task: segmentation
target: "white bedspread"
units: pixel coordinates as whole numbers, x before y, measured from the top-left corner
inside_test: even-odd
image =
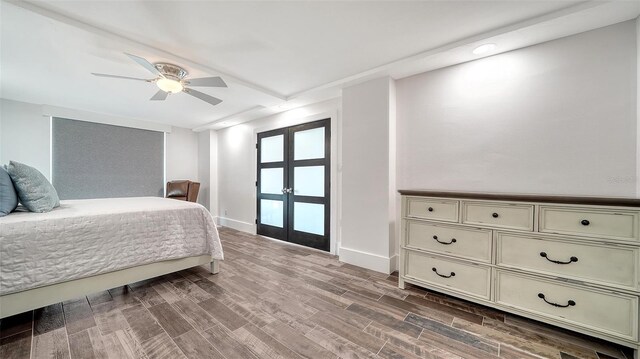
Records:
[[[215,259],[223,259],[223,251],[212,216],[203,206],[195,203],[155,197],[126,198],[61,201],[61,206],[48,213],[16,212],[0,218],[0,295],[6,294],[160,261],[209,254]]]

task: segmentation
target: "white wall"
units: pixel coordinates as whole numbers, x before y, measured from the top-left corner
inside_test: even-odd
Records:
[[[637,150],[636,155],[636,168],[637,166],[636,175],[636,196],[640,195],[640,90],[638,87],[640,83],[640,17],[635,19],[636,27],[636,62],[637,64],[636,71],[636,123],[638,124],[637,129],[637,139],[638,139],[636,147]]]
[[[218,131],[218,169],[219,173],[218,194],[219,224],[255,234],[254,220],[256,215],[254,208],[253,197],[255,189],[255,169],[252,163],[256,144],[253,141],[253,128],[249,122]]]
[[[209,130],[211,131],[207,131],[209,135],[209,205],[208,209],[215,218],[219,217],[218,201],[218,196],[219,192],[218,187],[219,180],[218,171],[218,135],[217,131]]]
[[[425,73],[397,81],[398,131],[398,187],[450,190],[509,192],[607,196],[636,196],[637,90],[636,26],[633,20],[623,23],[467,63]]]
[[[8,164],[10,160],[21,162],[37,168],[41,172],[51,181],[50,154],[50,118],[43,116],[42,107],[38,105],[21,102],[0,99],[0,121],[1,125],[0,140],[0,165]]]
[[[395,188],[395,122],[394,83],[389,77],[373,80],[344,89],[342,99],[343,121],[342,134],[342,213],[340,259],[346,262],[382,272],[388,273],[395,268],[395,205],[396,201]]]
[[[218,151],[218,198],[219,224],[251,233],[255,233],[256,204],[255,194],[256,168],[256,133],[271,129],[287,127],[299,123],[338,115],[337,122],[339,115],[340,100],[335,99],[291,110],[217,131]],[[337,208],[339,207],[337,195],[337,171],[332,171],[332,198],[331,239],[334,246],[338,239],[337,228]],[[332,122],[332,144],[337,145],[339,129]],[[332,148],[332,165],[337,168],[338,151]]]
[[[166,175],[167,181],[176,180],[198,180],[198,134],[189,129],[176,127],[172,127],[171,132],[166,134]]]
[[[197,133],[197,178],[201,185],[198,198],[198,202],[207,208],[214,217],[218,217],[218,162],[218,136],[216,131],[210,130]]]
[[[210,135],[210,131],[203,131],[198,134],[197,148],[198,148],[197,154],[198,174],[197,178],[200,183],[198,202],[207,208],[210,208],[210,197],[211,193],[210,189],[211,177],[210,172],[211,162],[210,145],[211,147]]]

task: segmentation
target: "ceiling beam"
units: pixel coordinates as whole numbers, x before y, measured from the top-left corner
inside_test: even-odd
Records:
[[[564,21],[569,22],[569,29],[563,34],[558,34],[559,30],[552,33],[545,38],[538,37],[536,42],[510,48],[503,47],[487,56],[494,55],[543,42],[636,18],[640,13],[640,2],[606,1],[591,0],[540,16],[472,36],[390,62],[353,75],[288,95],[287,101],[302,97],[318,97],[312,95],[324,91],[329,96],[334,96],[335,92],[345,87],[350,86],[375,78],[383,76],[390,76],[396,79],[410,76],[419,73],[478,59],[476,56],[472,56],[470,49],[467,57],[458,61],[441,61],[439,65],[431,65],[415,66],[419,62],[427,62],[430,58],[434,58],[461,48],[471,49],[480,43],[511,33],[534,33],[546,26],[555,26]],[[412,71],[406,71],[405,68],[416,68]]]
[[[41,6],[42,2],[36,3],[32,1],[10,0],[2,0],[2,1],[35,13],[48,18],[83,30],[113,40],[125,43],[136,48],[142,49],[160,56],[174,60],[178,63],[215,75],[223,77],[225,81],[246,87],[259,93],[264,97],[264,103],[268,105],[274,102],[278,102],[286,100],[286,95],[277,92],[266,88],[236,76],[224,72],[204,64],[198,63],[167,51],[148,45],[127,37],[101,28]]]
[[[192,131],[199,132],[207,130],[212,129],[223,122],[233,119],[240,116],[249,114],[255,112],[260,112],[261,115],[263,113],[259,111],[265,110],[265,106],[260,106],[258,105],[242,111],[226,116],[217,119],[200,126],[193,128]],[[228,127],[242,122],[235,122],[229,125],[225,125],[224,127]]]

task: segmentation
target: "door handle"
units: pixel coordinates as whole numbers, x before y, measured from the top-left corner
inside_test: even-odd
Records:
[[[283,194],[290,193],[292,193],[293,189],[291,188],[283,188],[282,191]]]

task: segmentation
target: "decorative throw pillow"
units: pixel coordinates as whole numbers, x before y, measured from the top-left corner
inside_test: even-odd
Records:
[[[14,161],[10,161],[7,170],[15,186],[20,202],[24,206],[31,212],[49,212],[54,208],[59,206],[59,198],[57,192],[53,186],[46,178],[43,174],[33,167]]]
[[[15,188],[11,179],[8,173],[3,166],[0,166],[0,217],[6,216],[10,213],[15,210],[18,204],[18,197]]]

